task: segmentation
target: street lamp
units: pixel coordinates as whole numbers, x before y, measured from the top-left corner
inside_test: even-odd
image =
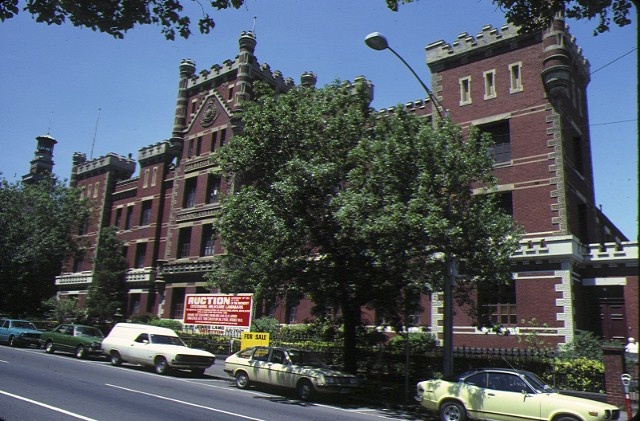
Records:
[[[441,107],[444,111],[444,108],[431,91],[414,70],[406,61],[403,57],[398,54],[393,48],[391,48],[385,36],[378,32],[373,32],[366,36],[365,41],[366,45],[370,48],[379,51],[387,49],[391,51],[411,72],[416,79],[421,85],[436,108],[436,110],[440,118],[442,118]]]
[[[443,305],[444,309],[443,320],[443,375],[448,376],[453,374],[453,290],[454,280],[457,276],[457,266],[455,260],[452,256],[446,256],[446,272],[443,293]],[[421,85],[436,108],[439,118],[443,117],[440,109],[445,110],[441,103],[437,100],[430,90],[404,58],[399,55],[395,50],[391,48],[385,36],[378,32],[373,32],[366,36],[365,41],[366,45],[370,48],[379,51],[387,49],[391,51],[411,72]]]

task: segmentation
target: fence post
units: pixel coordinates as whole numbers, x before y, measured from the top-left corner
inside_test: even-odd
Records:
[[[619,378],[625,371],[625,351],[623,346],[619,345],[605,345],[601,347],[603,351],[604,373],[605,378],[604,381],[606,393],[606,399],[607,403],[620,407],[625,406],[624,394],[624,390]]]

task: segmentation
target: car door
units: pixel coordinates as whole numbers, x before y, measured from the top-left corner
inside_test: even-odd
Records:
[[[484,416],[488,419],[500,421],[510,421],[515,419],[524,420],[539,420],[541,408],[540,395],[531,390],[529,386],[516,374],[496,372],[497,373],[489,373],[487,390],[486,388],[483,405],[483,410]]]
[[[123,359],[132,363],[149,365],[153,360],[153,356],[149,349],[150,339],[148,333],[141,333],[132,341],[130,343],[123,346]]]
[[[254,381],[266,383],[269,383],[268,368],[269,370],[268,361],[270,352],[270,348],[266,347],[256,347],[256,348],[250,361],[249,360],[248,374],[251,380]]]
[[[279,386],[291,388],[295,387],[296,377],[293,372],[291,363],[287,360],[287,356],[284,350],[280,349],[272,349],[269,358],[260,374],[264,378],[263,382]]]
[[[68,325],[60,325],[53,331],[49,335],[49,337],[54,344],[55,348],[60,351],[68,351],[68,341],[69,331],[71,331],[71,335],[73,334],[73,330],[72,326]]]

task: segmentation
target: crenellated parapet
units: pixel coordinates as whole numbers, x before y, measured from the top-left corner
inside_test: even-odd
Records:
[[[151,145],[141,148],[138,152],[138,160],[142,168],[143,167],[152,164],[160,162],[164,162],[172,159],[171,151],[171,147],[170,142],[166,141],[162,141],[155,144]]]
[[[455,41],[449,44],[442,40],[436,41],[426,46],[427,59],[427,63],[430,63],[446,59],[459,54],[466,54],[473,50],[478,50],[496,45],[510,39],[512,39],[518,36],[518,28],[511,24],[506,24],[499,29],[495,28],[491,25],[485,25],[480,33],[475,36],[469,35],[467,32],[461,33]]]
[[[107,155],[94,159],[90,160],[78,165],[75,172],[77,180],[88,178],[102,173],[113,172],[117,175],[117,178],[130,178],[134,172],[136,167],[136,160],[112,153],[108,153]]]

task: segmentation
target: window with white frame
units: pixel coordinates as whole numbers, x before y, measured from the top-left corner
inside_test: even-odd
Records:
[[[484,97],[485,100],[495,98],[497,94],[496,91],[496,74],[495,69],[483,72],[485,90]]]
[[[471,96],[471,77],[467,76],[459,79],[460,89],[460,106],[464,105],[471,104],[472,101]]]
[[[149,179],[150,172],[149,169],[145,169],[144,171],[143,182],[143,188],[147,188],[148,187]]]
[[[520,62],[509,64],[510,84],[510,93],[515,93],[523,91],[522,72],[522,65],[523,64]]]

